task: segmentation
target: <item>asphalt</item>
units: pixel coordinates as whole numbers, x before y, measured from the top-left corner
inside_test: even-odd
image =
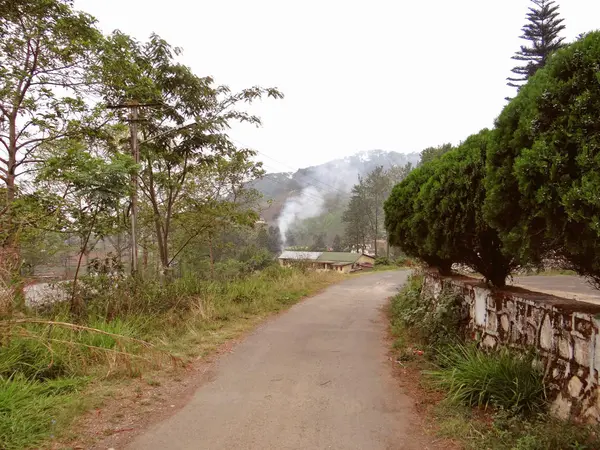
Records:
[[[523,287],[530,290],[555,295],[560,297],[572,299],[588,303],[600,304],[600,291],[596,289],[583,278],[578,276],[570,275],[557,275],[549,276],[545,275],[539,276],[517,276],[512,280],[512,284]]]
[[[393,376],[387,356],[386,321],[380,309],[405,281],[409,272],[383,272],[353,277],[295,306],[285,313],[264,324],[220,360],[210,381],[203,385],[183,409],[141,435],[126,448],[132,450],[175,449],[179,450],[296,449],[422,449],[412,400],[402,392]]]

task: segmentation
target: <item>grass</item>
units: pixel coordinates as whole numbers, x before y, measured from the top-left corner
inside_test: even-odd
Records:
[[[474,343],[466,344],[460,341],[460,332],[456,328],[454,337],[445,341],[438,336],[450,336],[448,326],[454,316],[445,316],[439,313],[439,304],[421,296],[422,278],[417,275],[411,277],[403,290],[390,301],[390,329],[395,339],[393,346],[396,361],[416,379],[420,381],[421,404],[434,404],[426,413],[431,416],[429,422],[435,424],[434,430],[439,436],[459,442],[465,449],[540,450],[560,449],[589,450],[600,448],[600,438],[597,427],[559,421],[547,414],[543,374],[533,353],[519,353],[506,349],[490,352],[480,350]],[[415,349],[428,348],[423,357],[415,357]],[[458,328],[459,322],[455,322],[454,327]]]
[[[461,407],[451,403],[443,402],[435,407],[431,414],[438,425],[437,432],[439,436],[459,440],[465,450],[478,450],[483,449],[506,450],[593,450],[600,448],[600,443],[597,427],[566,422],[554,418],[544,414],[533,416],[525,420],[520,416],[503,410],[489,411],[485,413],[473,408]]]
[[[463,405],[487,408],[490,406],[510,411],[516,414],[521,413],[533,414],[544,410],[546,404],[545,387],[543,379],[543,370],[539,366],[533,353],[522,353],[503,348],[498,351],[484,352],[474,344],[455,343],[444,347],[436,356],[436,361],[439,367],[435,370],[425,372],[437,388],[446,391],[448,400]]]
[[[42,448],[48,441],[66,434],[72,421],[94,402],[104,389],[116,381],[143,375],[149,385],[157,386],[161,383],[152,376],[155,371],[173,363],[178,365],[211,352],[226,340],[236,337],[269,315],[288,307],[305,297],[344,277],[331,272],[318,273],[270,267],[260,273],[231,281],[223,280],[216,281],[187,277],[169,284],[147,281],[142,285],[99,278],[83,281],[81,294],[87,305],[85,316],[80,317],[78,324],[72,324],[64,305],[57,305],[43,313],[0,323],[0,450]]]
[[[73,412],[80,412],[85,400],[81,396],[88,380],[81,378],[63,378],[45,381],[32,380],[19,376],[11,378],[0,377],[0,445],[3,450],[13,450],[29,448],[47,438],[70,422]]]

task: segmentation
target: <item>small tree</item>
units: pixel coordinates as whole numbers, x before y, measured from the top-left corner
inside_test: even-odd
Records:
[[[530,7],[527,16],[528,23],[522,29],[523,34],[521,38],[529,42],[531,46],[522,45],[519,51],[511,58],[518,61],[524,62],[524,65],[517,66],[511,70],[518,77],[509,77],[507,85],[520,89],[526,81],[548,62],[550,55],[562,47],[564,38],[560,38],[560,34],[566,27],[562,24],[564,19],[559,18],[559,7],[553,0],[531,0],[535,7]]]
[[[359,178],[359,183],[355,185],[352,189],[351,197],[348,205],[342,216],[342,221],[346,224],[345,235],[346,246],[357,251],[366,251],[366,243],[369,233],[369,203],[366,192],[366,188],[362,179],[363,178]]]
[[[293,231],[288,229],[285,234],[285,242],[288,248],[289,247],[294,247],[297,245],[297,241],[295,233]]]
[[[421,188],[434,173],[433,164],[425,164],[415,169],[400,183],[394,187],[384,206],[385,216],[385,225],[388,235],[389,244],[398,247],[408,255],[418,258],[432,267],[436,267],[443,274],[451,273],[452,260],[446,257],[440,257],[437,251],[433,250],[427,244],[429,228],[424,211],[419,208],[417,201]]]
[[[325,243],[325,238],[324,234],[321,233],[314,236],[314,242],[312,248],[311,246],[311,251],[326,251],[327,247]]]
[[[274,254],[277,254],[281,252],[283,243],[279,227],[274,226],[270,226],[268,229],[267,247],[270,252]]]
[[[340,252],[344,250],[341,237],[340,236],[336,234],[334,238],[332,248],[333,246],[333,251],[338,252]]]
[[[486,154],[491,132],[487,129],[470,137],[458,147],[440,158],[429,163],[434,170],[421,188],[415,200],[416,209],[423,218],[427,233],[423,241],[426,253],[435,254],[442,260],[446,259],[466,265],[485,276],[487,280],[496,286],[504,286],[506,278],[516,266],[515,258],[503,253],[503,246],[497,232],[488,225],[483,216],[483,205],[485,198],[485,187],[484,183]]]

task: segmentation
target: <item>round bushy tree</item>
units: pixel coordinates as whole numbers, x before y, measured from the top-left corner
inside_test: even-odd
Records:
[[[384,206],[385,218],[385,224],[390,244],[401,248],[407,255],[421,259],[430,266],[435,267],[443,274],[450,274],[452,260],[444,258],[440,258],[436,251],[429,251],[426,243],[429,237],[428,226],[424,213],[417,206],[417,202],[421,189],[433,173],[434,164],[427,163],[415,169],[400,183],[394,187]]]
[[[528,262],[538,263],[548,256],[559,256],[578,273],[590,277],[600,287],[600,32],[593,32],[554,54],[545,67],[537,72],[521,90],[516,98],[507,105],[498,119],[488,153],[485,212],[486,218],[499,232],[507,248]]]
[[[485,165],[487,148],[490,137],[490,131],[486,129],[479,133],[471,136],[458,147],[432,162],[432,173],[421,189],[415,203],[416,208],[423,216],[427,231],[427,236],[424,242],[426,252],[435,253],[439,258],[467,265],[481,274],[495,286],[504,286],[507,277],[516,266],[516,259],[502,252],[502,244],[497,232],[487,224],[483,215],[483,205],[485,198]]]

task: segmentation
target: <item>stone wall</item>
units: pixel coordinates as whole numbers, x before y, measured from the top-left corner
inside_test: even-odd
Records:
[[[423,294],[438,298],[443,289],[449,289],[464,299],[464,310],[470,334],[484,346],[494,348],[501,344],[524,349],[533,347],[538,350],[544,362],[552,410],[555,415],[562,418],[576,418],[600,422],[600,395],[599,382],[600,360],[600,306],[533,292],[514,287],[501,290],[492,289],[479,280],[466,277],[442,277],[435,272],[425,274]]]

